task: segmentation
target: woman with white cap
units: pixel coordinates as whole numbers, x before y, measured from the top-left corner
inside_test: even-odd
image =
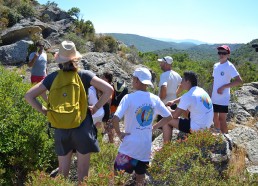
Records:
[[[96,104],[88,107],[89,113],[88,111],[86,117],[77,128],[65,129],[55,129],[55,133],[54,137],[55,143],[55,150],[58,156],[59,166],[59,173],[64,175],[66,177],[68,176],[73,150],[76,150],[78,163],[77,162],[78,172],[78,181],[81,182],[85,176],[88,176],[90,157],[90,152],[98,152],[99,148],[97,138],[97,132],[92,120],[91,114],[93,114],[108,101],[113,91],[113,87],[103,80],[99,78],[94,74],[90,71],[78,69],[78,61],[83,56],[77,51],[74,43],[70,41],[63,41],[60,46],[59,52],[55,56],[55,60],[59,65],[64,74],[71,71],[76,71],[80,77],[86,93],[91,85],[103,92],[103,93]],[[34,86],[26,93],[25,98],[30,105],[38,111],[47,116],[47,108],[37,101],[37,97],[47,90],[50,90],[52,84],[57,76],[58,72],[57,71],[50,74],[42,81]]]

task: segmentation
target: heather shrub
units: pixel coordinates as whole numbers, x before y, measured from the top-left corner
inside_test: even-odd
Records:
[[[7,71],[0,65],[0,121],[1,125],[0,134],[0,182],[4,185],[19,185],[24,182],[29,172],[37,170],[43,170],[48,171],[54,166],[56,166],[56,157],[53,148],[53,140],[49,138],[46,132],[46,117],[36,111],[29,105],[25,101],[24,96],[26,92],[32,85],[23,83],[21,76],[15,72]]]

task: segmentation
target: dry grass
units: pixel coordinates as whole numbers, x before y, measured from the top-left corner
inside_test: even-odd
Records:
[[[228,130],[233,130],[236,126],[236,125],[235,121],[231,121],[229,122],[228,123]]]
[[[254,118],[252,118],[248,120],[245,124],[245,126],[251,127],[251,128],[255,127],[255,125],[258,121],[258,117]]]
[[[245,167],[245,162],[246,152],[244,148],[240,147],[236,147],[234,148],[233,148],[231,157],[229,163],[229,168],[227,172],[228,176],[231,177],[236,177],[240,175],[244,172],[246,165]]]
[[[255,125],[258,121],[258,117],[254,117],[256,118],[249,118],[245,123],[244,121],[243,126],[247,126],[248,127],[256,129],[254,128],[256,128]],[[228,130],[231,130],[237,127],[236,120],[234,117],[232,120],[228,122]]]

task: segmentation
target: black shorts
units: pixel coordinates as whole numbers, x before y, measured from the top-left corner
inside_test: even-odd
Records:
[[[55,145],[55,150],[58,156],[64,156],[68,153],[73,150],[75,150],[82,154],[86,154],[92,152],[99,152],[99,149],[97,137],[97,130],[93,122],[91,117],[87,116],[85,120],[83,122],[78,128],[68,129],[55,129],[54,135]]]
[[[213,105],[214,112],[219,113],[228,113],[228,106],[214,104]]]
[[[174,110],[178,107],[176,106],[178,105],[174,104],[169,107],[173,110]],[[157,118],[157,122],[161,120],[163,117],[160,115],[158,115]],[[161,128],[162,128],[162,127],[161,126]]]
[[[190,133],[190,119],[188,119],[180,118],[179,121],[179,130],[186,133]]]

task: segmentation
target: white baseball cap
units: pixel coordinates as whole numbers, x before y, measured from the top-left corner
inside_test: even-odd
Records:
[[[172,64],[173,62],[173,58],[171,56],[167,56],[165,57],[164,57],[160,59],[157,60],[160,62],[166,62],[168,64]]]
[[[153,87],[153,85],[151,81],[152,77],[151,73],[150,72],[147,68],[139,67],[141,68],[138,68],[134,71],[133,76],[136,77],[144,84],[151,85],[149,86]]]

